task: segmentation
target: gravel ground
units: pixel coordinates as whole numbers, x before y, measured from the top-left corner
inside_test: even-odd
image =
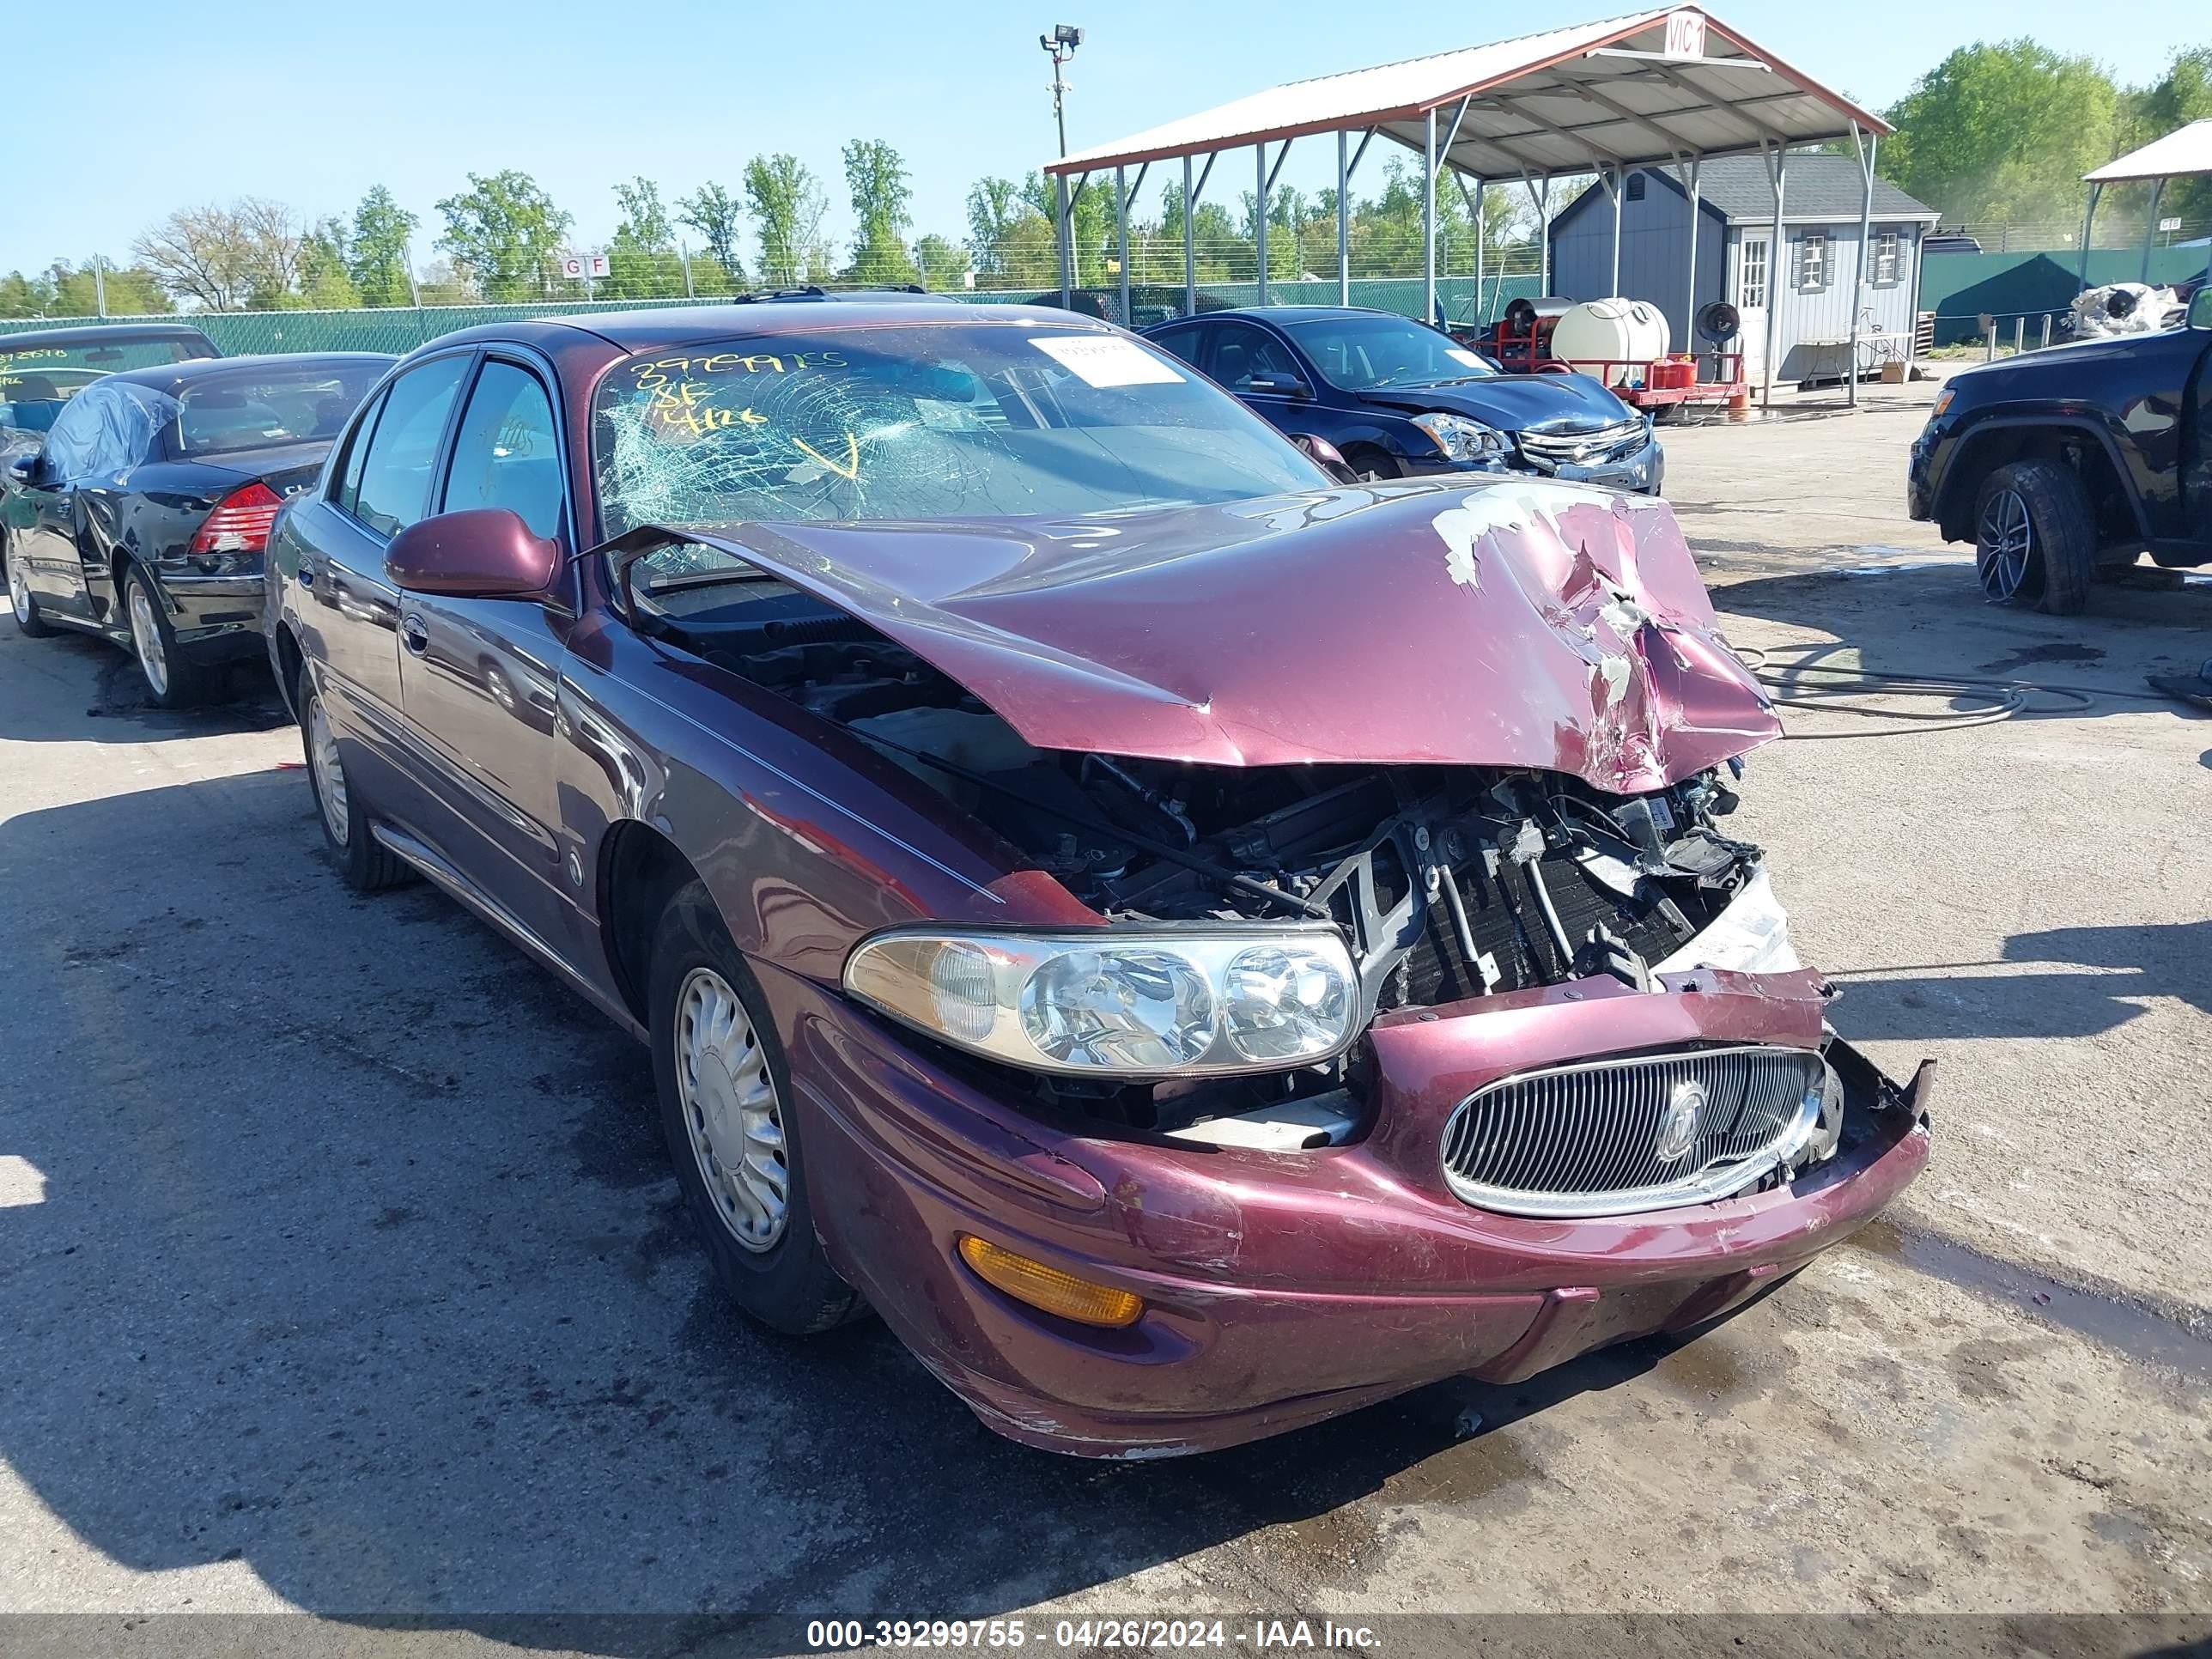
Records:
[[[724,1308],[692,1248],[651,1122],[644,1056],[506,945],[425,888],[357,899],[322,864],[295,733],[256,675],[223,707],[186,717],[144,709],[120,655],[79,640],[27,641],[0,623],[0,1613],[98,1613],[116,1641],[148,1613],[309,1610],[331,1651],[398,1619],[507,1644],[615,1653],[693,1651],[696,1627],[646,1621],[535,1632],[507,1613],[883,1613],[1587,1611],[2132,1613],[2212,1616],[2211,1164],[2197,1129],[2212,1070],[2212,720],[2131,700],[1960,731],[1791,710],[1801,736],[1753,757],[1740,823],[1769,849],[1804,951],[1849,986],[1835,1022],[1895,1072],[1940,1060],[1935,1163],[1891,1222],[1695,1341],[1633,1344],[1511,1389],[1448,1383],[1314,1431],[1198,1461],[1100,1468],[1022,1451],[988,1436],[872,1322],[805,1345],[763,1336]],[[1894,409],[1842,420],[1676,433],[1670,483],[1738,643],[1889,670],[2008,675],[2125,691],[2212,648],[2212,588],[2100,594],[2098,616],[2061,622],[1983,607],[1965,564],[1900,515],[1902,454],[1918,417]]]

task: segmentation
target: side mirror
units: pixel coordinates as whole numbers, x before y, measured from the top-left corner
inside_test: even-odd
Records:
[[[1290,441],[1324,470],[1339,483],[1353,483],[1358,482],[1358,474],[1334,444],[1317,434],[1301,433],[1290,434]]]
[[[447,598],[509,599],[537,598],[547,594],[560,574],[562,558],[558,544],[533,533],[517,514],[504,508],[477,508],[453,512],[426,519],[401,531],[388,545],[386,570],[395,586],[404,591]]]
[[[2186,315],[2186,325],[2190,329],[2200,331],[2212,331],[2212,280],[2209,280],[2192,296]]]
[[[9,483],[19,486],[36,484],[42,474],[43,450],[33,448],[23,451],[11,457],[7,462],[6,471]]]
[[[1298,398],[1311,397],[1311,388],[1297,375],[1286,374],[1262,373],[1247,376],[1238,390],[1249,394],[1273,395]]]

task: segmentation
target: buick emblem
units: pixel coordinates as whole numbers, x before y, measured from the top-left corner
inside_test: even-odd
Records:
[[[1672,1092],[1658,1132],[1655,1147],[1656,1157],[1663,1164],[1678,1161],[1688,1153],[1698,1139],[1702,1113],[1707,1101],[1704,1085],[1692,1079],[1679,1084]]]

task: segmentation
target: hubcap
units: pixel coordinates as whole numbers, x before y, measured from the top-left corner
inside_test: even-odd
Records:
[[[308,744],[314,782],[325,826],[333,842],[342,849],[348,845],[349,834],[349,806],[344,777],[335,741],[319,696],[311,698],[308,708]]]
[[[726,1229],[742,1247],[764,1252],[778,1242],[787,1224],[789,1178],[780,1104],[760,1036],[728,981],[710,968],[697,968],[687,976],[679,992],[674,1035],[677,1080],[684,1121],[699,1172]]]
[[[2005,489],[1993,496],[1984,510],[1978,530],[1979,578],[1988,597],[1996,602],[2008,602],[2015,598],[2026,580],[2033,549],[2032,521],[2025,501],[2016,490]]]
[[[30,610],[30,599],[27,575],[22,567],[22,559],[15,550],[6,546],[4,538],[0,538],[0,552],[6,555],[8,586],[13,613],[19,623],[27,618]]]
[[[168,688],[168,675],[164,648],[150,599],[143,580],[134,579],[130,584],[129,611],[134,647],[144,676],[155,696],[166,695]]]

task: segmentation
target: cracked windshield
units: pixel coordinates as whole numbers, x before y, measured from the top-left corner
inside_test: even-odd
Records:
[[[1117,335],[1019,324],[961,324],[860,327],[741,339],[639,356],[608,371],[594,399],[593,443],[599,492],[610,535],[643,524],[942,520],[1091,514],[1231,501],[1328,486],[1325,474],[1231,398],[1149,347]]]

